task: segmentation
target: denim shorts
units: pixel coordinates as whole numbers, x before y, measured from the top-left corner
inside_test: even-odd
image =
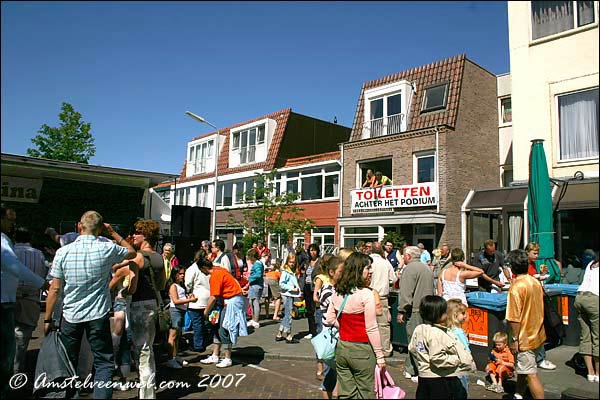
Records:
[[[127,307],[127,303],[125,298],[115,298],[113,305],[113,311],[115,312],[119,312],[121,311],[126,312]]]
[[[249,289],[248,294],[249,299],[259,299],[262,297],[263,289],[263,285],[250,285]]]
[[[186,310],[179,309],[175,307],[170,307],[169,310],[171,317],[171,329],[179,329],[183,328],[185,315]]]

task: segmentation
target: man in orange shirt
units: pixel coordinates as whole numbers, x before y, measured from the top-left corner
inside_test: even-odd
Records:
[[[512,334],[512,342],[509,347],[516,356],[516,363],[515,370],[517,374],[517,385],[515,398],[523,398],[526,383],[528,384],[532,397],[538,399],[544,399],[544,390],[538,375],[536,357],[546,340],[543,322],[544,314],[543,289],[539,281],[528,274],[528,256],[525,250],[518,249],[511,251],[506,258],[517,278],[512,281],[507,298],[506,318],[509,322]]]
[[[246,300],[242,293],[242,289],[239,283],[229,271],[221,267],[213,265],[202,265],[199,271],[209,276],[210,294],[205,311],[205,315],[214,325],[213,351],[212,355],[200,361],[202,364],[215,364],[219,368],[225,368],[232,366],[231,353],[232,344],[236,344],[238,336],[247,336],[245,313],[247,306]],[[224,353],[224,357],[219,360],[221,345],[225,345]]]

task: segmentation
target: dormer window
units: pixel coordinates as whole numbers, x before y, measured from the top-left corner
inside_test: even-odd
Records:
[[[423,113],[433,111],[441,110],[446,108],[447,101],[448,87],[448,83],[445,83],[432,86],[425,89],[425,93],[423,101],[422,110]]]
[[[407,81],[402,81],[366,90],[364,95],[365,97],[365,108],[364,113],[365,119],[363,129],[363,138],[370,138],[400,133],[406,130],[407,112],[412,92],[412,87]]]
[[[189,145],[187,165],[187,174],[190,175],[201,174],[211,172],[214,168],[214,140],[213,139],[198,143],[193,143]]]
[[[232,133],[232,152],[239,152],[240,164],[245,164],[255,162],[256,158],[256,146],[265,143],[265,126],[264,124],[257,127],[253,127],[242,131]]]

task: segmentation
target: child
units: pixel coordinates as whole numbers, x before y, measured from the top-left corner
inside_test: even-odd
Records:
[[[171,277],[172,283],[169,288],[169,298],[170,296],[169,310],[171,317],[171,327],[169,330],[169,334],[167,347],[170,358],[167,363],[167,367],[172,368],[179,369],[188,364],[188,362],[177,356],[177,347],[184,321],[185,312],[187,311],[188,303],[198,300],[193,294],[186,296],[185,283],[185,268],[178,265],[171,269]]]
[[[264,280],[263,276],[264,272],[264,264],[259,259],[258,252],[252,248],[247,253],[247,261],[252,264],[249,279],[249,288],[248,295],[252,309],[252,317],[250,321],[248,321],[248,327],[252,327],[256,329],[260,327],[259,321],[260,309],[260,303],[263,291]]]
[[[466,307],[460,299],[449,299],[447,302],[447,325],[449,329],[458,339],[469,353],[471,353],[467,336],[465,332],[461,327],[465,322],[467,318]],[[469,375],[467,371],[461,371],[462,373],[458,375],[468,397]],[[472,366],[472,371],[476,370],[474,363]]]
[[[292,322],[292,318],[291,314],[294,300],[301,296],[300,292],[299,283],[296,275],[297,263],[297,257],[295,253],[290,253],[287,258],[285,264],[281,270],[281,277],[279,282],[284,310],[284,316],[275,339],[277,342],[285,340],[288,344],[294,344],[299,342],[291,335]]]
[[[419,311],[425,323],[417,326],[412,336],[408,349],[416,361],[418,368],[418,385],[415,399],[466,399],[466,392],[458,377],[462,372],[472,367],[473,359],[471,355],[450,331],[446,325],[447,313],[447,303],[442,297],[429,295],[423,298],[420,304]]]
[[[503,393],[504,391],[502,381],[503,383],[503,378],[511,378],[514,373],[515,364],[514,356],[507,345],[508,335],[503,332],[498,332],[493,336],[494,348],[490,354],[488,365],[486,367],[486,374],[488,374],[493,384],[485,386],[487,390],[494,391],[498,393]]]

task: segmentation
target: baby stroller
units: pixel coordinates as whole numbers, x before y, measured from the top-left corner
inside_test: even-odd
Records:
[[[300,300],[293,303],[292,312],[291,310],[291,315],[293,319],[298,319],[302,318],[306,316],[306,307],[305,302],[304,300]]]

